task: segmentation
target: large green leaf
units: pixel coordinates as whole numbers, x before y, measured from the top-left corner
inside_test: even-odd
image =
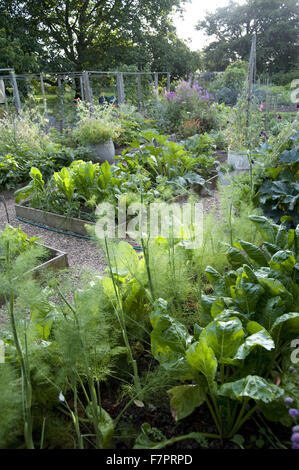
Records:
[[[249,216],[249,219],[253,222],[257,229],[260,233],[264,241],[274,244],[276,239],[276,237],[279,227],[271,222],[270,220],[265,217],[261,216]]]
[[[263,266],[267,266],[268,262],[267,259],[264,254],[260,248],[250,243],[243,240],[239,240],[233,244],[236,248],[244,250],[248,257],[257,263],[258,265]]]
[[[285,304],[280,296],[275,296],[267,299],[266,304],[262,307],[258,308],[255,317],[256,321],[262,324],[266,330],[270,331],[271,328],[276,319],[285,312]]]
[[[236,286],[231,286],[231,294],[235,304],[237,306],[244,312],[247,314],[254,312],[258,303],[264,292],[264,289],[258,284],[250,282],[246,282],[246,278],[241,278]]]
[[[269,333],[264,329],[263,329],[252,335],[248,336],[245,341],[239,348],[234,358],[234,359],[243,360],[248,356],[253,349],[257,347],[261,347],[269,351],[275,348],[275,344]]]
[[[223,311],[233,306],[233,302],[231,298],[227,297],[220,297],[216,299],[215,300],[212,305],[211,310],[211,315],[214,319],[215,318],[220,315]]]
[[[262,286],[270,291],[271,295],[276,296],[282,295],[285,294],[290,294],[282,283],[277,279],[269,278],[263,275],[262,276],[260,272],[256,272],[259,282]]]
[[[188,385],[183,385],[177,386],[167,391],[171,398],[170,405],[173,418],[177,421],[183,419],[189,415],[206,400],[206,387],[203,385],[196,385],[190,384]]]
[[[166,304],[156,303],[155,310],[151,313],[150,320],[153,327],[152,340],[158,340],[160,345],[168,346],[174,351],[179,353],[184,354],[187,348],[191,343],[192,337],[188,332],[187,328],[183,324],[178,321],[174,319],[165,312]]]
[[[113,268],[113,272],[121,276],[125,276],[128,275],[133,276],[137,273],[139,266],[139,260],[137,255],[133,247],[129,243],[125,242],[121,242],[112,247],[110,257]]]
[[[258,376],[253,376],[249,375],[247,377],[234,382],[230,382],[222,385],[219,389],[218,393],[219,395],[228,397],[235,400],[241,400],[246,397],[251,398],[257,401],[261,401],[265,403],[269,403],[279,398],[284,394],[284,390],[280,388],[266,380]]]
[[[207,266],[205,270],[206,277],[208,278],[209,282],[213,283],[215,281],[221,278],[221,275],[217,270],[210,266]]]
[[[291,164],[295,163],[299,161],[299,147],[295,147],[290,150],[286,150],[279,155],[277,159],[279,162],[284,163]]]
[[[299,335],[299,312],[290,312],[292,313],[287,313],[277,318],[272,327],[270,332],[275,341],[278,341],[278,339],[285,339],[283,340],[295,338]]]
[[[235,270],[236,269],[244,265],[244,264],[248,264],[248,259],[243,255],[241,251],[233,247],[230,247],[227,253],[227,257],[229,262],[232,266]]]
[[[271,269],[287,271],[292,271],[296,263],[296,259],[294,253],[290,251],[284,251],[280,250],[274,254],[269,262],[269,265]]]
[[[98,183],[101,189],[105,189],[109,183],[112,177],[111,168],[110,164],[106,161],[100,166],[101,173],[98,178]]]
[[[73,195],[75,191],[75,187],[72,175],[72,171],[68,168],[64,167],[59,171],[61,172],[55,172],[53,176],[54,179],[58,188],[65,196],[69,202],[72,200]]]
[[[187,328],[179,322],[174,319],[167,314],[167,302],[160,298],[155,304],[155,309],[151,314],[150,319],[153,329],[151,336],[151,346],[153,355],[165,369],[177,374],[177,377],[181,380],[193,379],[193,375],[192,370],[186,360],[185,355],[186,350],[191,343],[192,337],[188,332]]]
[[[199,341],[205,343],[208,347],[212,348],[219,362],[225,362],[225,359],[229,358],[233,358],[244,339],[244,333],[241,321],[237,318],[231,318],[227,320],[215,320],[208,325],[203,331],[199,337]]]
[[[214,353],[213,349],[208,346],[205,342],[201,341],[192,344],[188,349],[186,353],[186,358],[191,367],[202,373],[206,378],[210,386],[212,386],[216,375],[217,367],[218,363]]]

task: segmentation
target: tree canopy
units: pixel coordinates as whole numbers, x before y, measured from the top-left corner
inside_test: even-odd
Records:
[[[206,65],[207,70],[222,71],[231,63],[237,60],[248,60],[252,36],[255,32],[257,36],[257,69],[259,73],[267,72],[268,73],[287,72],[298,66],[298,53],[299,49],[298,36],[299,4],[297,0],[247,0],[242,6],[231,0],[227,7],[218,8],[215,13],[208,13],[203,21],[198,22],[197,29],[201,30],[214,39],[205,49]]]
[[[147,67],[156,70],[170,71],[178,76],[185,76],[198,68],[200,61],[200,54],[190,51],[187,45],[177,37],[175,29],[170,20],[170,13],[175,9],[180,9],[186,0],[43,0],[29,0],[22,2],[14,0],[0,0],[0,49],[4,48],[4,55],[0,57],[0,63],[13,67],[18,71],[27,72],[38,70],[78,70],[95,68],[109,70],[117,68],[124,64],[135,64],[141,70]],[[15,42],[17,46],[14,55],[10,50]]]

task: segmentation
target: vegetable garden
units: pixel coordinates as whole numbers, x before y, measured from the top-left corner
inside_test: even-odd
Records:
[[[46,109],[42,111],[26,97],[21,112],[0,109],[0,448],[169,449],[299,449],[299,125],[296,104],[291,113],[280,113],[263,108],[263,95],[244,76],[234,104],[221,99],[227,74],[204,87],[199,75],[170,84],[169,78],[153,86],[141,108],[134,99],[96,103],[96,90],[92,100],[69,100],[70,113],[64,108],[64,121],[69,123],[61,132],[51,125]],[[173,229],[173,214],[167,236],[143,231],[141,221],[142,208],[153,204],[180,208],[217,200],[213,207],[203,211],[200,244],[192,244],[199,227],[182,221],[179,231]],[[83,270],[74,277],[75,263],[69,271],[66,259],[68,249],[59,245],[59,237],[67,237],[71,246],[73,237],[89,245],[88,258],[101,251],[106,264],[97,271]],[[128,215],[128,225],[135,222],[135,239],[125,225],[124,237],[108,233],[101,239],[96,227],[104,214],[99,211],[102,206],[113,208],[113,223],[119,224],[122,206]],[[43,237],[56,233],[54,252],[42,246]],[[113,158],[104,157],[99,144],[112,143]],[[17,219],[7,209],[15,197]],[[50,263],[66,251],[63,262]],[[27,236],[35,230],[42,234],[41,238]],[[35,270],[46,261],[48,269]]]

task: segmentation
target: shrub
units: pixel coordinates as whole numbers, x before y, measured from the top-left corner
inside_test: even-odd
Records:
[[[98,119],[91,117],[91,118],[81,121],[78,125],[73,134],[75,138],[81,145],[92,144],[96,144],[107,141],[111,138],[115,138],[118,134],[117,127],[114,123],[104,120]]]
[[[154,109],[154,118],[156,118],[158,127],[161,132],[172,133],[177,133],[179,137],[185,138],[195,134],[204,132],[213,128],[216,124],[215,108],[211,104],[214,97],[210,94],[199,85],[197,80],[192,82],[190,78],[188,81],[179,81],[175,88],[175,91],[167,93],[162,100],[162,105],[156,105]]]

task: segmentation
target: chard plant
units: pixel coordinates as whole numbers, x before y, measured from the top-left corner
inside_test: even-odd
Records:
[[[283,351],[292,339],[296,338],[299,332],[298,293],[298,242],[299,228],[288,231],[285,226],[277,226],[264,217],[252,216],[251,219],[263,237],[263,246],[259,247],[243,240],[236,240],[233,246],[228,249],[228,259],[233,269],[222,275],[211,267],[207,267],[206,276],[213,287],[213,295],[203,295],[201,300],[202,308],[199,324],[194,324],[194,333],[190,334],[186,326],[169,315],[168,302],[159,298],[150,317],[153,329],[151,336],[152,353],[165,369],[174,373],[183,384],[169,390],[172,413],[176,420],[180,420],[191,414],[198,407],[206,403],[218,431],[214,436],[220,438],[232,438],[249,418],[259,409],[266,410],[269,405],[279,407],[279,402],[285,393],[283,389],[272,382],[272,371],[280,370]]]
[[[46,185],[41,172],[36,168],[32,168],[30,172],[31,182],[26,186],[16,191],[16,203],[24,199],[30,198],[28,202],[31,207],[42,209],[71,216],[80,216],[82,205],[94,212],[95,206],[107,198],[111,197],[111,200],[115,202],[122,180],[115,177],[113,169],[107,161],[101,165],[76,159],[69,167],[63,167],[59,172],[55,172]],[[85,209],[85,217],[89,216]],[[95,216],[92,211],[91,217]]]

